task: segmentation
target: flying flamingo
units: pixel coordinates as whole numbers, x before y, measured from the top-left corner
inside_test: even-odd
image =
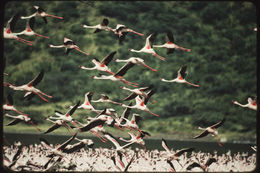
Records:
[[[94,26],[90,26],[83,24],[82,27],[84,28],[97,29],[93,32],[95,33],[99,32],[103,30],[108,31],[112,31],[112,30],[109,26],[108,28],[109,20],[106,18],[104,18],[102,22],[100,23],[102,24],[98,24]]]
[[[78,128],[79,127],[75,122],[75,121],[72,117],[72,115],[76,110],[79,106],[80,102],[79,100],[77,103],[77,104],[72,107],[66,114],[62,114],[61,112],[57,111],[55,111],[55,116],[50,116],[49,119],[58,120],[63,120],[63,121],[72,123],[74,126]],[[66,123],[63,124],[66,126]]]
[[[198,167],[202,169],[203,171],[207,171],[205,170],[213,163],[218,161],[214,158],[209,158],[206,162],[205,164],[200,164],[196,162],[194,162],[187,167],[186,169],[189,170],[193,169],[194,167]]]
[[[45,36],[39,34],[34,32],[33,29],[35,21],[35,18],[34,17],[30,18],[26,23],[26,27],[25,30],[21,32],[16,34],[17,35],[22,35],[33,36],[33,35],[49,39],[49,37]]]
[[[215,124],[206,128],[203,128],[199,127],[197,128],[204,131],[198,135],[192,138],[195,139],[207,136],[209,134],[211,134],[217,138],[217,140],[220,140],[218,134],[217,128],[221,126],[225,121],[225,118],[222,119],[222,120]],[[219,142],[219,144],[217,145],[221,146],[223,145]]]
[[[129,59],[125,60],[115,59],[116,62],[128,62],[126,63],[130,62],[134,64],[141,65],[151,70],[156,72],[157,70],[152,68],[144,63],[144,60],[140,58],[136,57],[130,57]]]
[[[23,113],[17,110],[13,105],[13,99],[11,95],[9,93],[6,99],[6,104],[3,105],[3,110],[5,110],[10,111],[8,110],[14,111],[20,114],[24,114]]]
[[[199,85],[191,83],[186,81],[185,78],[187,74],[186,69],[187,71],[187,65],[182,66],[180,69],[179,69],[177,74],[177,78],[176,78],[172,80],[167,80],[163,78],[160,78],[161,81],[166,82],[172,82],[181,83],[185,83],[191,85],[195,87],[199,87]]]
[[[146,136],[141,134],[143,133],[139,133],[139,134],[137,137],[135,134],[128,132],[129,136],[130,134],[130,138],[131,139],[127,140],[121,137],[117,138],[120,139],[122,141],[129,143],[133,142],[138,144],[142,146],[143,148],[147,148],[145,146],[145,140],[144,142],[143,137]],[[150,135],[149,132],[148,134]]]
[[[169,163],[173,160],[175,160],[181,165],[179,162],[179,157],[186,152],[190,152],[194,150],[194,148],[184,148],[174,153],[171,151],[170,150],[165,139],[162,138],[162,146],[166,151],[167,152],[166,155],[168,164],[172,165]],[[173,169],[174,171],[174,166]]]
[[[65,120],[58,119],[54,121],[52,120],[48,117],[45,119],[53,123],[53,125],[43,133],[45,134],[49,133],[57,129],[62,126],[66,127],[71,134],[74,134],[70,131],[70,127],[67,125]]]
[[[148,94],[146,98],[144,97],[137,96],[135,99],[136,103],[136,105],[132,106],[128,106],[123,104],[122,106],[125,107],[129,108],[133,108],[145,111],[155,116],[159,116],[159,115],[152,112],[148,109],[146,105],[151,96],[155,93],[155,90],[151,90]]]
[[[111,61],[116,53],[116,51],[113,52],[108,55],[100,62],[98,59],[94,58],[92,61],[95,65],[95,66],[91,68],[87,68],[84,66],[80,66],[82,65],[78,66],[82,69],[87,70],[97,70],[107,72],[113,75],[115,73],[111,72],[111,71],[108,67],[108,65]]]
[[[248,103],[243,105],[244,104],[240,104],[239,102],[233,100],[232,102],[237,105],[241,106],[242,107],[246,107],[253,110],[257,110],[257,98],[253,98],[249,97],[248,99]]]
[[[34,7],[36,10],[36,12],[29,16],[21,16],[21,19],[27,19],[35,17],[42,17],[42,19],[43,19],[46,24],[47,22],[46,16],[47,17],[51,17],[59,19],[63,19],[63,17],[56,16],[46,13],[45,10],[38,6],[34,6]]]
[[[42,79],[44,75],[44,71],[42,70],[33,80],[26,84],[20,86],[16,86],[6,82],[4,82],[4,86],[8,86],[10,88],[14,90],[26,91],[26,94],[23,96],[26,97],[31,98],[34,94],[38,95],[41,99],[47,102],[48,102],[48,100],[44,98],[41,94],[49,98],[52,98],[52,96],[46,94],[39,90],[40,89],[35,88],[35,87]]]
[[[177,49],[189,52],[191,51],[191,49],[187,49],[177,45],[174,43],[174,39],[173,35],[171,31],[168,31],[167,34],[166,39],[166,43],[162,45],[153,45],[153,47],[163,47],[167,48],[167,54],[173,53],[175,49]]]
[[[119,36],[119,43],[123,43],[122,42],[125,38],[125,37],[129,31],[130,32],[136,34],[140,36],[143,36],[144,34],[139,33],[129,28],[124,25],[120,24],[117,24],[115,29],[110,30],[115,33],[115,34]]]
[[[120,68],[118,72],[113,75],[108,75],[110,76],[104,75],[102,75],[98,77],[99,76],[92,76],[93,79],[100,79],[109,80],[116,81],[120,81],[126,84],[130,85],[134,87],[138,87],[135,85],[139,85],[137,83],[133,83],[128,81],[123,78],[123,74],[124,76],[126,72],[135,65],[135,64],[128,62],[130,63],[126,63],[122,68]]]
[[[155,38],[156,34],[154,33],[150,35],[146,38],[146,43],[144,47],[142,49],[138,50],[133,49],[129,49],[129,51],[138,53],[142,53],[140,52],[151,54],[157,58],[159,58],[161,60],[165,61],[165,58],[160,56],[154,51],[153,46],[153,42]]]
[[[86,145],[90,148],[92,148],[94,144],[94,142],[90,139],[79,139],[76,137],[75,136],[75,140],[79,141],[78,143],[74,144],[69,147],[68,146],[66,147],[64,152],[67,153],[72,153],[80,150],[80,149],[85,147]]]
[[[13,39],[24,43],[28,45],[32,46],[32,42],[21,38],[17,36],[17,33],[13,33],[14,27],[16,22],[19,17],[19,15],[17,14],[15,15],[9,19],[6,26],[3,31],[4,38],[7,39]]]
[[[112,100],[110,100],[108,96],[104,94],[101,94],[101,98],[97,100],[92,100],[92,102],[100,102],[105,103],[103,102],[111,103],[119,105],[122,105],[122,103],[119,103]]]
[[[125,87],[119,87],[123,89],[131,92],[130,96],[129,94],[125,99],[123,99],[124,101],[128,101],[133,99],[137,97],[139,95],[145,97],[147,97],[147,94],[144,92],[150,90],[155,86],[151,85],[147,87],[135,88],[137,89],[132,89]]]
[[[65,48],[66,52],[64,53],[68,54],[72,49],[74,49],[86,55],[90,55],[89,54],[79,49],[79,48],[75,43],[75,42],[68,38],[64,37],[63,45],[59,45],[57,46],[50,44],[49,43],[49,47],[54,48]]]
[[[9,117],[14,119],[14,120],[8,123],[7,126],[16,125],[18,123],[23,121],[29,123],[33,126],[39,131],[41,132],[41,130],[35,125],[31,119],[28,114],[23,114],[15,116],[9,114],[5,114],[5,116]]]
[[[140,134],[141,133],[143,132],[139,129],[138,123],[141,119],[141,117],[137,114],[133,114],[131,120],[126,119],[128,118],[122,118],[126,121],[125,122],[124,124],[120,124],[121,127],[130,129],[131,130],[138,130]]]

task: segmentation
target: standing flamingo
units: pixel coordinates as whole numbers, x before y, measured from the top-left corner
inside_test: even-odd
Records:
[[[50,44],[49,43],[49,47],[54,48],[65,48],[66,52],[64,53],[68,54],[72,49],[74,49],[86,55],[90,55],[89,54],[79,49],[79,48],[75,43],[75,42],[68,38],[64,37],[63,45],[59,45],[57,46]]]
[[[142,53],[140,52],[151,54],[157,58],[159,58],[161,60],[165,61],[165,58],[160,56],[154,51],[153,46],[153,42],[155,38],[156,34],[154,33],[152,34],[150,34],[146,39],[146,43],[145,45],[142,49],[138,50],[133,49],[129,49],[129,51],[138,53]]]
[[[5,39],[13,39],[24,43],[28,45],[32,46],[32,42],[21,38],[16,35],[18,34],[14,33],[13,34],[14,27],[18,18],[19,18],[19,15],[17,14],[13,16],[8,20],[8,21],[6,26],[3,31],[3,35]]]
[[[218,134],[217,128],[221,126],[225,121],[225,118],[222,119],[222,120],[215,124],[206,128],[203,128],[199,127],[197,128],[204,131],[198,135],[192,138],[195,139],[207,136],[209,134],[211,134],[217,138],[217,140],[220,140]],[[219,141],[219,146],[223,146],[222,145]]]
[[[130,62],[134,64],[141,65],[151,70],[156,72],[157,70],[152,68],[144,63],[144,60],[140,58],[136,57],[130,57],[129,59],[125,60],[115,59],[116,62],[128,62],[126,63]]]
[[[248,103],[243,105],[244,104],[240,104],[239,102],[233,100],[232,102],[237,105],[241,106],[242,107],[246,107],[253,110],[257,110],[257,98],[253,98],[249,97],[248,99]]]
[[[38,89],[34,87],[42,80],[42,79],[44,75],[44,71],[42,70],[33,80],[26,84],[20,86],[16,86],[6,82],[4,82],[4,85],[9,87],[10,88],[14,90],[26,91],[26,94],[23,96],[26,97],[31,98],[34,94],[38,95],[41,99],[47,102],[48,102],[48,100],[41,96],[41,94],[49,98],[52,98],[52,96],[50,96],[44,93]]]
[[[166,39],[166,43],[162,45],[153,45],[153,47],[163,47],[167,48],[167,54],[173,53],[175,49],[177,49],[189,52],[191,51],[191,49],[187,49],[177,45],[174,43],[174,39],[173,35],[171,31],[168,31],[167,34]]]
[[[35,17],[42,17],[42,19],[43,19],[46,24],[47,22],[46,16],[47,17],[51,17],[59,19],[63,19],[63,17],[56,16],[46,13],[45,10],[38,6],[34,6],[34,7],[36,10],[36,12],[29,16],[21,16],[21,19],[27,19]]]
[[[146,98],[144,97],[137,96],[135,99],[136,103],[136,105],[130,106],[124,105],[124,104],[121,106],[129,108],[133,108],[145,111],[155,116],[159,116],[159,115],[152,112],[148,109],[146,105],[151,96],[155,93],[155,90],[152,90],[148,93]]]
[[[17,35],[22,35],[33,36],[33,35],[49,39],[49,37],[45,36],[39,34],[34,32],[33,30],[35,21],[35,18],[34,17],[30,18],[26,23],[26,27],[25,30],[21,32],[16,34]]]
[[[13,99],[11,95],[9,93],[6,99],[6,104],[3,105],[3,110],[11,111],[9,110],[14,111],[20,114],[24,114],[23,113],[17,110],[13,105],[14,101],[13,103]]]
[[[126,72],[135,65],[135,64],[128,62],[130,63],[126,63],[122,68],[120,68],[118,72],[113,75],[108,76],[104,75],[98,76],[100,77],[96,76],[92,76],[93,79],[101,79],[105,80],[120,81],[126,84],[130,85],[134,87],[138,87],[135,85],[139,85],[137,83],[133,83],[128,81],[123,78],[123,74],[124,76]]]
[[[111,61],[116,53],[116,51],[113,52],[108,55],[100,62],[98,59],[94,58],[92,61],[95,65],[95,66],[91,68],[87,68],[84,66],[80,66],[82,65],[78,66],[82,69],[87,70],[97,70],[107,72],[113,75],[115,73],[111,72],[111,71],[108,67],[108,65]]]
[[[191,83],[186,81],[185,78],[187,74],[186,69],[187,71],[187,65],[182,66],[180,69],[179,69],[177,74],[177,78],[176,78],[172,80],[167,80],[163,78],[160,78],[161,81],[166,82],[172,82],[181,83],[185,83],[191,85],[195,87],[199,87],[199,85]]]
[[[84,28],[97,29],[93,32],[95,33],[99,32],[103,30],[108,31],[112,31],[112,30],[109,26],[108,28],[109,20],[106,18],[105,17],[101,23],[94,26],[90,26],[83,24],[82,27]]]

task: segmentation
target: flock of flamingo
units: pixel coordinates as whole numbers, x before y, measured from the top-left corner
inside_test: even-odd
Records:
[[[146,150],[144,138],[151,136],[148,132],[140,129],[138,123],[142,118],[139,114],[133,113],[131,119],[129,119],[131,110],[136,109],[150,113],[154,116],[158,117],[161,116],[151,111],[147,106],[150,101],[157,102],[150,97],[157,92],[154,85],[140,87],[139,84],[127,80],[123,77],[134,65],[140,65],[154,72],[158,71],[147,65],[144,60],[138,57],[132,57],[126,60],[120,59],[114,59],[115,51],[104,57],[102,61],[95,58],[91,60],[95,67],[86,67],[80,64],[79,68],[83,70],[95,70],[108,73],[110,75],[92,76],[93,79],[100,80],[108,80],[121,82],[135,88],[128,88],[122,85],[120,88],[131,93],[122,101],[128,101],[135,100],[135,106],[131,101],[128,105],[111,100],[107,95],[102,94],[99,100],[91,100],[95,92],[86,92],[84,103],[77,102],[76,104],[69,107],[66,113],[55,110],[53,117],[51,115],[44,119],[52,124],[43,134],[50,133],[61,127],[65,127],[71,134],[71,137],[61,145],[54,146],[43,138],[40,139],[41,145],[48,150],[48,162],[41,166],[45,169],[51,167],[50,163],[66,161],[66,154],[76,153],[86,146],[90,148],[94,145],[92,139],[80,139],[76,137],[78,133],[89,132],[97,137],[103,142],[111,141],[115,147],[114,154],[111,158],[114,162],[114,166],[119,165],[118,171],[127,171],[134,159],[134,155],[126,165],[122,161],[123,157],[129,158],[125,152],[127,147],[137,143]],[[8,21],[3,34],[5,39],[13,39],[26,44],[32,46],[33,42],[21,38],[22,35],[33,36],[37,36],[48,39],[49,37],[38,34],[33,31],[35,19],[39,17],[43,19],[47,25],[47,17],[51,17],[62,20],[64,18],[46,13],[41,7],[34,6],[36,12],[30,16],[26,16],[15,15]],[[150,34],[146,39],[144,47],[139,50],[129,49],[131,52],[151,54],[152,56],[166,62],[166,58],[161,56],[156,53],[154,48],[166,48],[168,54],[174,53],[175,49],[188,52],[192,50],[180,46],[174,43],[174,38],[172,32],[168,31],[166,37],[166,42],[161,45],[154,45],[156,33]],[[29,100],[36,96],[46,102],[53,97],[36,88],[36,85],[45,77],[43,69],[38,75],[29,82],[19,86],[3,81],[3,85],[13,90],[24,91],[25,93],[24,97]],[[144,35],[133,30],[119,23],[114,30],[108,26],[109,20],[105,18],[101,23],[94,26],[82,25],[81,27],[88,29],[95,29],[94,34],[103,31],[111,32],[117,35],[121,44],[125,37],[129,33],[133,33],[142,36]],[[3,110],[16,112],[19,115],[4,114],[5,116],[14,119],[6,125],[12,126],[20,122],[31,123],[39,132],[43,131],[37,127],[29,115],[16,109],[11,93],[6,98],[6,102],[3,106]],[[166,150],[165,158],[171,172],[175,172],[173,161],[178,161],[178,157],[193,151],[195,148],[185,148],[175,152],[170,150],[165,139],[162,139],[162,147]],[[216,137],[219,146],[222,146],[217,130],[225,121],[225,116],[222,120],[206,128],[197,127],[203,131],[192,139],[202,138],[210,134]],[[185,83],[194,87],[199,87],[199,85],[189,82],[185,79],[187,75],[187,65],[183,65],[177,72],[177,77],[171,80],[160,78],[160,81],[165,82]],[[83,51],[70,39],[65,37],[62,45],[55,45],[49,44],[49,48],[65,48],[67,54],[72,50],[76,50],[85,55],[90,56],[87,52]],[[82,109],[95,112],[97,117],[86,117],[86,123],[81,122],[73,118],[74,112],[78,109]],[[114,108],[106,108],[102,110],[95,109],[92,103],[109,103],[119,105],[126,110],[119,116]],[[105,130],[104,126],[110,126],[122,131],[129,129],[128,133],[131,139],[117,138]],[[13,169],[19,167],[18,161],[22,150],[20,147],[12,159],[5,158],[6,168]],[[206,164],[192,162],[186,169],[191,170],[195,167],[199,167],[204,171],[214,162],[218,161],[214,158],[209,158]],[[236,101],[232,101],[234,104],[252,109],[257,111],[257,102],[256,98],[248,98],[248,103],[244,105]],[[19,19],[27,20],[25,30],[18,33],[14,33],[15,22]],[[116,63],[126,63],[115,73],[108,67],[113,58]],[[78,144],[68,145],[74,140],[80,141]],[[123,141],[126,145],[121,145],[117,140]],[[9,75],[5,72],[5,76]]]

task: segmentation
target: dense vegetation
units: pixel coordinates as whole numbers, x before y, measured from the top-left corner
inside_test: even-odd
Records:
[[[42,91],[53,96],[49,103],[44,102],[38,96],[29,101],[23,99],[24,92],[14,91],[6,87],[4,89],[4,99],[9,92],[13,95],[16,107],[32,116],[40,125],[45,124],[45,128],[51,124],[45,122],[44,117],[53,115],[55,109],[65,113],[68,109],[67,106],[75,104],[78,100],[83,101],[85,92],[95,91],[94,99],[99,98],[99,94],[105,93],[113,100],[121,102],[129,92],[119,89],[124,84],[105,80],[94,80],[90,76],[99,75],[99,71],[85,71],[78,68],[79,64],[89,67],[93,66],[91,59],[96,58],[101,59],[113,51],[118,51],[114,58],[127,59],[133,56],[143,58],[148,65],[158,70],[158,72],[153,72],[141,66],[135,66],[124,76],[128,81],[137,82],[140,86],[155,85],[157,92],[151,97],[159,103],[149,102],[148,107],[161,117],[156,117],[148,113],[136,110],[131,111],[140,114],[143,118],[142,128],[156,135],[165,134],[174,137],[190,138],[201,131],[196,130],[197,126],[208,126],[226,117],[226,122],[219,130],[222,138],[230,140],[256,140],[256,111],[235,106],[231,101],[236,100],[246,104],[248,96],[256,96],[256,32],[252,30],[256,25],[256,10],[254,4],[247,2],[175,2],[165,1],[161,2],[151,1],[118,2],[64,1],[32,2],[10,2],[6,4],[4,19],[5,23],[17,12],[24,16],[34,13],[33,5],[38,5],[51,14],[62,16],[64,20],[49,18],[47,24],[40,18],[36,18],[35,32],[49,36],[50,39],[35,37],[21,36],[25,39],[33,40],[34,44],[30,46],[13,40],[4,40],[4,55],[6,59],[6,65],[5,72],[10,75],[4,77],[4,81],[20,85],[28,82],[44,68],[45,74],[43,80],[36,86]],[[177,50],[172,54],[166,55],[166,48],[155,48],[157,54],[167,58],[165,62],[147,54],[139,54],[127,51],[129,48],[140,49],[144,46],[145,38],[154,31],[158,33],[154,44],[164,44],[167,30],[171,30],[174,35],[176,44],[191,49],[190,53]],[[118,42],[117,36],[110,32],[103,31],[94,34],[92,29],[83,29],[80,24],[97,25],[105,17],[109,19],[109,26],[115,28],[116,24],[123,24],[145,35],[142,37],[129,32],[122,46]],[[183,84],[161,82],[159,78],[173,79],[180,67],[185,64],[189,65],[187,80],[200,85],[198,88]],[[73,50],[67,56],[63,49],[50,49],[47,44],[59,45],[63,43],[63,37],[71,38],[81,49],[90,53],[90,57]],[[109,107],[116,109],[119,115],[125,109],[111,104],[95,103],[94,107],[98,109]],[[96,114],[78,109],[73,116],[81,121],[87,115],[93,116]],[[25,27],[26,20],[18,20],[14,32],[21,32]],[[122,63],[111,62],[109,67],[115,72],[122,67]],[[16,129],[13,127],[4,127],[8,132]],[[6,117],[4,122],[10,121]]]

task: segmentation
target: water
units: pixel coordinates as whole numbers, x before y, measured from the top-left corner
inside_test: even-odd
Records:
[[[222,147],[218,146],[217,142],[206,142],[190,141],[186,141],[170,140],[166,139],[167,143],[170,149],[172,149],[175,151],[183,148],[187,148],[191,147],[195,148],[195,152],[201,151],[203,152],[214,153],[214,151],[217,151],[218,155],[226,153],[230,150],[232,155],[239,152],[242,153],[248,153],[248,155],[255,153],[250,147],[255,145],[256,144],[248,143],[224,143]],[[58,143],[62,143],[71,137],[69,135],[65,135],[47,134],[46,135],[42,134],[19,133],[4,133],[4,135],[7,141],[11,144],[12,144],[16,141],[20,141],[25,145],[34,144],[38,144],[40,143],[39,139],[40,137],[44,138],[51,143],[55,144]],[[78,137],[82,139],[84,138],[88,138],[93,140],[94,142],[94,148],[102,147],[105,148],[109,148],[114,147],[112,143],[109,140],[105,143],[101,142],[97,137],[89,136],[85,136],[79,135]],[[152,150],[156,149],[160,150],[164,150],[161,145],[161,139],[145,139],[146,146],[148,150]],[[137,146],[139,145],[135,144],[131,146],[133,147],[131,148],[139,147]],[[70,143],[72,144],[77,142],[79,142],[75,140]],[[124,144],[124,142],[120,142],[120,144]]]

